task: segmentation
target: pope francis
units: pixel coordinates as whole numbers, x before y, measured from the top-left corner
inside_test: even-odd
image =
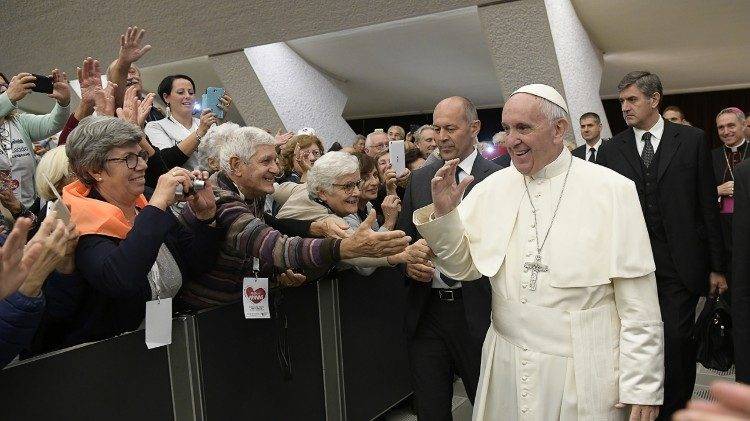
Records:
[[[455,183],[456,160],[448,161],[431,181],[433,204],[413,212],[414,223],[435,254],[435,264],[444,274],[461,281],[471,281],[483,275],[490,277],[492,288],[492,322],[483,345],[482,366],[473,415],[474,420],[624,420],[655,420],[663,397],[663,328],[658,304],[653,257],[634,182],[608,169],[572,156],[562,144],[569,125],[566,101],[553,87],[536,84],[522,87],[509,96],[501,114],[513,165],[492,174],[461,200],[471,176]]]

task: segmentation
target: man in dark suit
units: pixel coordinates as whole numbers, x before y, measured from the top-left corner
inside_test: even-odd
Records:
[[[723,145],[713,150],[712,155],[715,183],[719,197],[720,220],[724,242],[725,260],[727,268],[731,268],[732,258],[732,221],[734,200],[734,171],[736,166],[746,158],[748,149],[744,134],[745,122],[745,113],[738,108],[730,107],[720,111],[716,118],[717,130]],[[731,285],[731,271],[726,275]]]
[[[599,115],[593,112],[587,112],[582,115],[579,120],[581,135],[585,142],[584,144],[576,148],[572,152],[573,156],[592,162],[596,162],[596,156],[599,149],[603,142],[601,136],[602,125]]]
[[[732,245],[733,249],[731,303],[731,308],[736,375],[736,381],[750,384],[750,162],[744,162],[737,166],[734,176],[734,191],[733,240]]]
[[[626,176],[635,182],[647,226],[656,267],[657,288],[665,335],[665,374],[664,405],[658,418],[667,420],[677,410],[684,407],[691,396],[694,387],[696,368],[696,352],[691,336],[698,298],[708,292],[709,284],[713,290],[725,285],[722,237],[718,219],[717,197],[708,143],[704,132],[699,129],[666,121],[659,114],[659,104],[662,97],[662,86],[658,76],[644,71],[636,71],[626,75],[618,86],[622,112],[628,128],[603,145],[599,152],[598,163]]]
[[[473,403],[478,383],[482,344],[490,322],[491,291],[488,278],[463,284],[441,275],[433,266],[406,265],[407,280],[410,284],[405,322],[412,380],[419,420],[452,420],[451,409],[454,374],[460,376],[470,399]],[[469,189],[500,168],[482,157],[475,148],[476,137],[480,129],[476,109],[467,98],[451,97],[441,101],[434,110],[433,121],[440,155],[445,160],[460,159],[456,178],[475,177]],[[397,228],[405,231],[416,241],[421,238],[412,221],[412,215],[415,210],[432,203],[431,181],[438,169],[444,165],[444,160],[437,160],[415,171],[405,192]]]

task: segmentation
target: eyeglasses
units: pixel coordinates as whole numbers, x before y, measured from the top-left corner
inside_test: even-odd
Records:
[[[137,153],[129,153],[123,157],[119,158],[114,158],[106,159],[105,162],[116,161],[124,161],[128,169],[135,170],[138,164],[138,158],[141,158],[145,162],[147,162],[149,157],[147,152],[143,150]]]
[[[313,150],[305,152],[302,152],[302,154],[308,156],[312,156],[316,158],[318,158],[322,156],[322,153],[317,149],[313,149]]]
[[[332,186],[337,187],[343,190],[346,194],[352,194],[355,188],[359,188],[362,186],[363,180],[357,180],[359,181],[342,184],[337,184],[333,183]]]

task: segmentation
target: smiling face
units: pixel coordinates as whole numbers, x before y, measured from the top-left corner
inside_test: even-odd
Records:
[[[524,93],[519,93],[510,97],[502,110],[502,124],[507,134],[505,145],[508,149],[512,162],[518,171],[525,175],[535,174],[558,157],[564,146],[564,135],[568,127],[568,121],[563,118],[552,124],[542,112],[540,99],[532,95]]]
[[[437,148],[437,145],[435,140],[436,134],[434,129],[427,129],[421,130],[420,139],[416,144],[423,156],[427,156]]]
[[[311,144],[304,148],[300,148],[298,157],[302,162],[306,168],[311,168],[315,161],[322,156],[322,152],[317,144]]]
[[[442,159],[446,161],[458,158],[462,160],[472,153],[481,124],[479,120],[468,121],[463,104],[458,98],[449,98],[443,100],[436,106],[433,116],[433,126],[435,126],[435,132],[436,140]]]
[[[137,154],[142,151],[138,143],[130,146],[114,148],[108,153],[104,167],[102,171],[91,174],[95,181],[97,189],[110,197],[125,201],[134,200],[144,192],[145,184],[145,174],[147,166],[145,159],[139,158],[137,164],[134,169],[130,169],[123,159],[132,154]]]
[[[230,165],[232,169],[231,178],[235,182],[246,197],[253,198],[257,198],[274,192],[274,182],[276,178],[280,173],[280,169],[277,162],[277,155],[274,145],[263,144],[258,146],[256,151],[247,163],[243,162],[238,158],[234,157],[230,159]]]
[[[195,100],[195,92],[192,83],[186,79],[175,79],[172,84],[172,88],[170,94],[164,96],[164,101],[169,105],[171,112],[175,112],[185,114],[190,114],[192,113]]]
[[[384,179],[384,175],[386,171],[392,168],[390,156],[389,154],[384,154],[378,157],[376,162],[377,170],[381,177]]]
[[[744,139],[745,119],[740,120],[737,115],[730,113],[724,113],[717,117],[716,122],[719,136],[724,145],[728,147],[735,147]]]
[[[375,200],[377,198],[380,181],[378,174],[378,170],[375,168],[368,174],[360,174],[362,182],[360,190],[360,203],[364,204],[369,201]]]
[[[360,174],[357,172],[337,177],[329,191],[319,190],[318,195],[331,209],[337,216],[343,217],[357,212],[359,205],[359,198],[361,193],[359,188]]]

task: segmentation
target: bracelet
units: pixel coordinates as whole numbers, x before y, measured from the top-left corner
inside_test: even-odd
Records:
[[[201,135],[196,129],[195,133],[196,137],[196,141],[200,143],[201,140],[204,135]]]

